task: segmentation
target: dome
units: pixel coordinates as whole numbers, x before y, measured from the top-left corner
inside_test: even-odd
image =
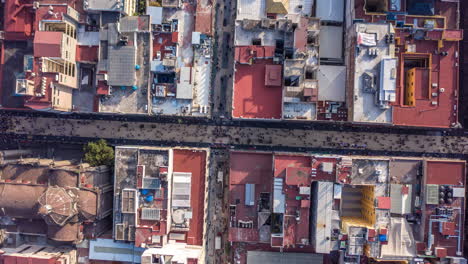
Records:
[[[39,210],[39,214],[44,218],[47,223],[52,224],[56,224],[62,226],[72,217],[77,214],[77,210],[75,204],[74,198],[62,188],[58,187],[50,187],[39,197],[38,201],[41,206]]]

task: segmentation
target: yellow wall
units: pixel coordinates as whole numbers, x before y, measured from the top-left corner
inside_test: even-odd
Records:
[[[363,186],[362,189],[361,209],[361,213],[363,217],[368,224],[372,226],[375,224],[375,216],[374,195],[374,186]]]
[[[406,72],[406,79],[404,99],[404,104],[407,106],[415,106],[415,101],[416,103],[415,96],[415,84],[416,68],[412,68]]]

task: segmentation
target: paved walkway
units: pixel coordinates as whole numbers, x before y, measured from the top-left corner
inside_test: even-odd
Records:
[[[20,135],[49,136],[56,137],[67,137],[68,142],[81,138],[102,138],[112,140],[137,140],[144,144],[156,142],[195,146],[241,146],[245,148],[258,148],[297,149],[304,151],[319,149],[358,151],[365,151],[384,154],[389,153],[394,154],[398,152],[415,154],[414,153],[431,155],[460,154],[468,154],[468,141],[464,137],[375,133],[369,132],[355,132],[316,130],[230,126],[219,126],[199,124],[150,123],[138,122],[126,122],[102,120],[86,120],[37,117],[9,116],[10,123],[6,128],[5,133]]]

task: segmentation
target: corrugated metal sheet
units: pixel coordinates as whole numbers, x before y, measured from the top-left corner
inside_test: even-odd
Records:
[[[394,58],[386,58],[381,61],[380,77],[379,96],[379,102],[396,102],[396,82],[397,60]]]
[[[335,21],[342,22],[344,21],[343,16],[344,18],[344,0],[317,0],[316,13],[316,17],[320,18],[321,20],[330,21]]]
[[[108,85],[115,86],[131,86],[135,84],[136,48],[133,46],[109,46],[109,64],[108,81]]]
[[[314,242],[315,249],[317,253],[328,254],[331,250],[331,245],[330,238],[331,234],[332,214],[331,214],[333,202],[334,192],[334,182],[318,182],[316,195],[317,199],[314,201],[316,210],[314,222],[315,227]]]
[[[122,213],[135,213],[136,209],[136,190],[132,189],[125,189],[123,190],[122,191],[122,199],[121,197],[122,202],[121,207]]]
[[[284,213],[285,211],[285,196],[283,193],[283,179],[281,178],[275,178],[274,181],[274,187],[273,200],[274,198],[273,205],[273,212],[276,213]]]
[[[135,247],[133,244],[116,242],[111,239],[105,239],[99,238],[95,240],[90,240],[89,255],[89,259],[93,260],[110,261],[116,261],[129,262],[140,263],[140,256],[144,250],[143,248]]]
[[[245,184],[245,205],[249,206],[253,206],[255,203],[255,184]]]
[[[191,182],[191,178],[192,174],[191,173],[181,172],[174,172],[173,174],[172,197],[172,205],[175,207],[190,207],[190,196]]]
[[[142,208],[142,212],[141,219],[146,220],[160,220],[160,209],[156,208]]]
[[[162,22],[162,7],[158,7],[148,6],[147,9],[147,15],[150,15],[151,17],[151,24],[161,24]]]

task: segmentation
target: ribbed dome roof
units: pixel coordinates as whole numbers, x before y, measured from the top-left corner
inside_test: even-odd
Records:
[[[41,206],[39,212],[46,221],[50,224],[54,223],[58,225],[62,226],[72,217],[77,214],[77,211],[74,198],[69,195],[63,188],[59,187],[50,187],[39,197],[38,201]]]

